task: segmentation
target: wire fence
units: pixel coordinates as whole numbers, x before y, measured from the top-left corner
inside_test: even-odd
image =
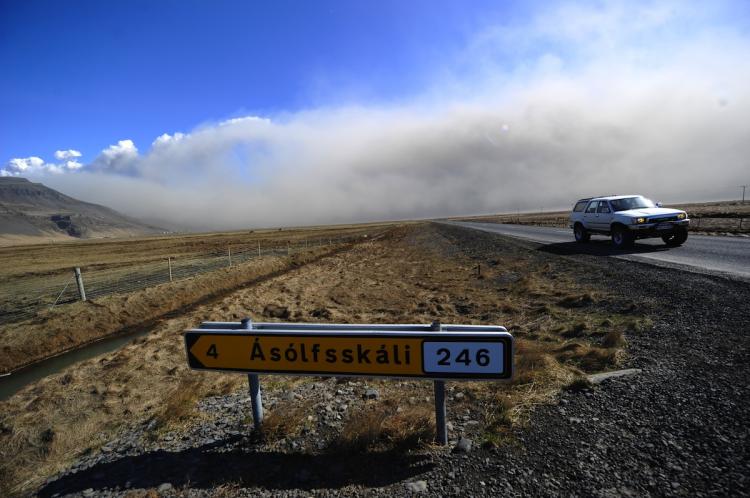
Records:
[[[341,237],[320,239],[309,239],[281,245],[265,246],[260,242],[254,245],[228,246],[225,250],[162,258],[125,266],[93,270],[85,270],[81,272],[86,299],[95,299],[115,294],[128,293],[214,271],[239,265],[254,259],[276,256],[287,256],[315,248],[338,245],[362,239],[362,234]],[[81,299],[73,268],[67,273],[31,277],[22,281],[0,282],[0,325],[17,322],[33,318],[43,311]]]

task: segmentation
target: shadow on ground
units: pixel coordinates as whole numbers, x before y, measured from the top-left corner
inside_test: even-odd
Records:
[[[125,456],[118,460],[100,464],[50,482],[37,492],[39,496],[48,497],[57,494],[75,493],[90,488],[96,489],[113,488],[153,488],[167,482],[178,488],[184,486],[204,489],[231,483],[246,487],[262,487],[268,489],[291,489],[340,488],[351,484],[369,487],[380,487],[408,479],[431,470],[433,465],[426,456],[392,452],[348,454],[325,454],[315,455],[299,453],[264,452],[255,450],[242,443],[228,450],[233,441],[228,440],[179,452],[156,451],[134,456]]]
[[[620,249],[616,248],[607,240],[592,240],[587,243],[579,243],[574,241],[548,244],[542,245],[537,249],[541,251],[559,255],[580,254],[585,254],[597,256],[617,256],[633,254],[645,254],[661,252],[677,249],[668,247],[665,245],[655,245],[636,242],[632,247],[625,249]]]

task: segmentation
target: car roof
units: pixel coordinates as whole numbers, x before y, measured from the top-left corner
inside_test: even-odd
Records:
[[[577,202],[596,200],[614,200],[618,199],[636,197],[640,197],[640,194],[625,195],[621,195],[609,194],[607,195],[603,195],[580,199]]]

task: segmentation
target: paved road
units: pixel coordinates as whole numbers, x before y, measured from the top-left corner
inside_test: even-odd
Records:
[[[692,234],[683,246],[675,248],[667,248],[660,239],[643,239],[638,241],[632,249],[618,250],[611,246],[608,238],[593,236],[589,244],[578,244],[573,239],[572,229],[517,225],[468,222],[447,222],[452,224],[529,240],[543,244],[542,249],[562,253],[583,253],[600,255],[644,262],[663,266],[678,267],[694,271],[704,271],[729,275],[750,281],[750,238],[696,235]]]

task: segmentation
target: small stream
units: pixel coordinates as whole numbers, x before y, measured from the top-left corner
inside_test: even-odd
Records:
[[[4,401],[27,385],[32,383],[49,375],[57,373],[74,364],[114,350],[149,332],[150,328],[146,328],[132,333],[105,339],[31,365],[8,375],[0,376],[0,401]]]

